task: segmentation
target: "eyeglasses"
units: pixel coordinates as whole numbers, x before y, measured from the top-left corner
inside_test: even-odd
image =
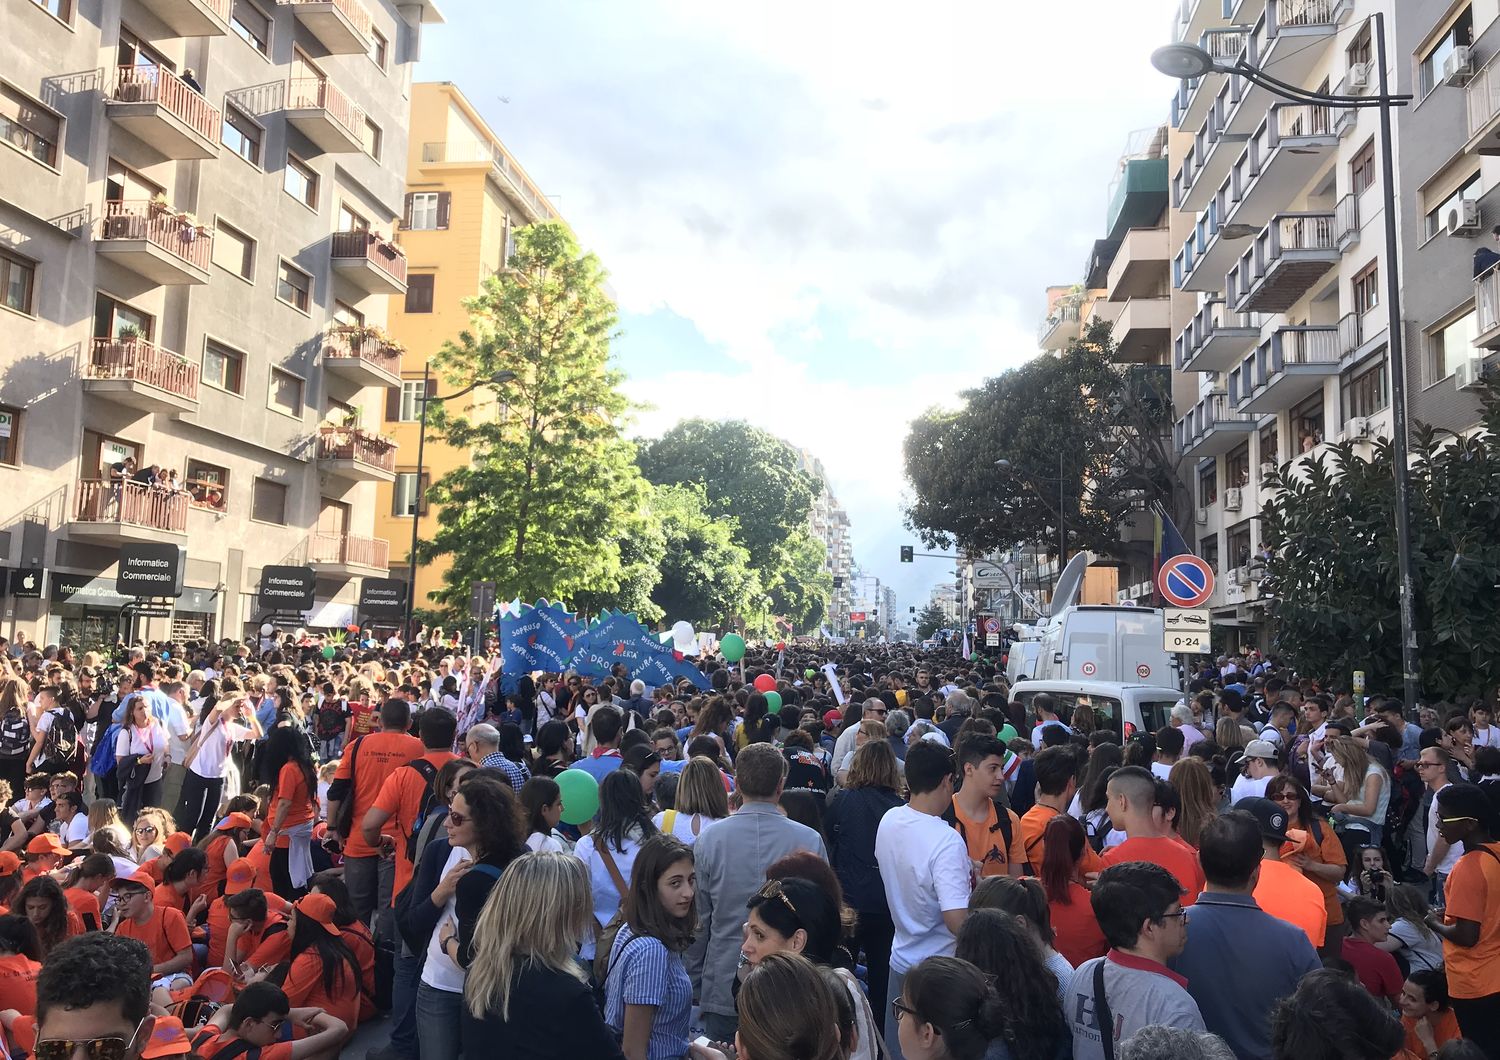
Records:
[[[1458,817],[1438,817],[1438,823],[1447,824],[1456,824],[1463,821],[1477,821],[1477,818],[1470,816],[1460,816]]]
[[[455,826],[462,826],[470,821],[471,817],[454,810],[450,810],[448,814],[448,821]]]
[[[69,1060],[81,1048],[90,1060],[122,1060],[128,1054],[140,1031],[140,1023],[129,1038],[114,1036],[78,1040],[62,1039],[37,1040],[32,1053],[36,1060]]]
[[[1169,912],[1165,913],[1158,919],[1163,922],[1169,919],[1177,918],[1181,924],[1185,926],[1188,910],[1181,909],[1175,912]]]
[[[1437,762],[1419,761],[1415,764],[1417,769],[1442,767],[1443,763]]]
[[[284,1016],[274,1020],[260,1019],[256,1019],[256,1021],[267,1027],[270,1032],[276,1034],[285,1023],[288,1017]]]
[[[916,1011],[907,1005],[899,995],[891,999],[891,1004],[894,1017],[898,1022],[905,1016],[909,1014],[914,1016],[917,1015]]]
[[[785,893],[780,880],[768,880],[757,893],[758,897],[768,900],[775,899],[780,901],[792,915],[800,921],[800,915],[791,901]]]
[[[135,834],[152,834],[157,832],[158,830],[155,826],[147,824],[149,825],[137,825],[135,829]]]

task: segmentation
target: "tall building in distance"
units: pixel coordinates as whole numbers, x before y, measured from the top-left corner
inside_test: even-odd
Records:
[[[842,626],[847,625],[853,593],[853,575],[854,571],[848,514],[838,503],[821,461],[807,450],[801,448],[798,452],[800,470],[816,477],[822,484],[821,492],[815,497],[809,516],[809,532],[824,546],[825,556],[823,569],[834,578],[834,586],[825,624],[831,632],[842,633]]]
[[[469,456],[427,433],[419,483],[417,459],[423,393],[440,400],[451,388],[423,369],[433,353],[471,324],[461,301],[479,293],[485,280],[505,269],[513,252],[515,230],[538,221],[556,219],[559,215],[458,87],[447,81],[412,85],[410,134],[405,157],[405,193],[401,213],[401,236],[410,267],[405,295],[390,299],[390,335],[400,345],[399,364],[390,365],[400,379],[383,401],[383,431],[398,445],[393,480],[380,486],[375,505],[378,533],[392,542],[392,577],[409,578],[412,529],[416,507],[430,485],[466,462]],[[503,414],[503,396],[483,386],[460,400],[464,407],[452,410],[478,420]],[[429,595],[443,586],[446,558],[417,567],[414,603],[419,608],[431,606]],[[436,531],[438,511],[425,503],[417,529],[424,540]]]
[[[0,359],[0,470],[7,500],[0,508],[0,564],[34,571],[31,595],[6,600],[4,631],[94,647],[124,632],[148,637],[241,636],[264,616],[257,594],[263,564],[310,565],[316,578],[307,624],[336,627],[354,619],[361,579],[386,575],[390,552],[375,532],[376,483],[393,478],[396,452],[379,434],[379,407],[400,378],[372,340],[386,320],[387,296],[406,292],[407,262],[392,233],[402,205],[410,69],[426,22],[441,21],[433,3],[383,0],[5,0],[5,68],[0,77],[0,313],[6,339]],[[122,546],[171,543],[185,551],[183,592],[143,619],[114,582]]]

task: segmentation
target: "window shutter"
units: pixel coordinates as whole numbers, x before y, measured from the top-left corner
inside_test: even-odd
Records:
[[[388,423],[399,422],[400,414],[401,387],[388,388],[386,392],[385,419]]]
[[[451,192],[444,191],[438,193],[436,228],[441,229],[447,229],[449,225],[451,205]]]
[[[414,193],[407,193],[404,198],[404,207],[402,225],[404,229],[410,230],[412,226],[413,207],[414,197]]]
[[[437,379],[429,377],[426,381],[425,393],[428,400],[432,399],[436,396],[437,388]]]

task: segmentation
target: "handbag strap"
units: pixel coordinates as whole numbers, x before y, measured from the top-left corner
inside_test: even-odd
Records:
[[[1094,969],[1093,978],[1095,1019],[1099,1027],[1105,1060],[1115,1060],[1114,1020],[1107,998],[1104,982],[1104,968],[1107,958],[1100,958]]]
[[[618,867],[607,845],[607,839],[601,836],[596,848],[615,887],[622,903],[628,888]]]
[[[668,809],[663,816],[663,825],[661,830],[664,834],[669,835],[673,834],[677,812],[675,809]]]

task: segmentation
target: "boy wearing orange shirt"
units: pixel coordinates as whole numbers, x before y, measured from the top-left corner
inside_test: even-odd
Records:
[[[231,1006],[221,1007],[206,1026],[192,1035],[193,1052],[204,1060],[209,1060],[222,1052],[237,1055],[254,1054],[261,1060],[308,1060],[318,1056],[334,1057],[349,1028],[340,1020],[317,1008],[292,1008],[285,991],[271,983],[257,982],[246,987]],[[281,1026],[289,1020],[310,1032],[292,1041],[280,1041]]]
[[[1077,758],[1071,747],[1045,747],[1031,760],[1037,787],[1036,801],[1019,820],[1026,859],[1036,872],[1040,872],[1045,852],[1044,836],[1047,824],[1058,814],[1066,813],[1077,790]],[[1085,877],[1102,871],[1105,862],[1086,842],[1078,869]]]
[[[1164,868],[1176,878],[1183,892],[1181,905],[1191,907],[1206,884],[1195,850],[1179,839],[1163,831],[1155,817],[1156,784],[1151,772],[1139,767],[1127,766],[1115,771],[1107,785],[1107,813],[1114,828],[1125,831],[1128,839],[1105,853],[1102,860],[1106,866],[1136,861],[1148,862]]]
[[[451,750],[456,732],[457,719],[445,710],[430,710],[423,713],[420,725],[421,743],[426,750],[419,758],[393,771],[386,779],[373,805],[360,824],[365,843],[395,854],[396,862],[392,896],[399,894],[411,879],[413,867],[407,855],[409,840],[417,825],[422,805],[431,788],[430,774],[425,776],[415,763],[428,762],[432,773],[457,757]],[[388,823],[394,823],[394,829],[388,828]]]
[[[169,989],[180,984],[173,981],[177,973],[186,972],[192,963],[193,953],[191,937],[183,914],[175,909],[157,907],[152,900],[155,883],[145,871],[138,871],[129,877],[117,878],[111,886],[116,897],[115,912],[110,929],[111,933],[141,941],[150,953],[152,979]]]

